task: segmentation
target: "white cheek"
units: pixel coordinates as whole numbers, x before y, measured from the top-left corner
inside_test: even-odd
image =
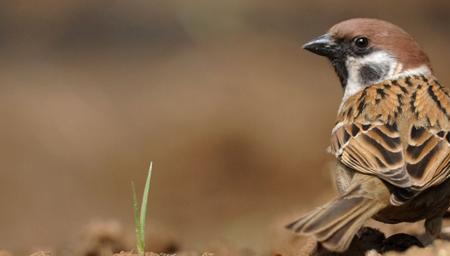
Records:
[[[398,64],[396,60],[393,56],[386,52],[382,51],[378,51],[363,57],[348,57],[346,63],[348,74],[348,78],[344,93],[343,100],[344,101],[350,97],[363,89],[370,84],[362,84],[360,77],[360,68],[365,65],[383,66],[387,66],[388,70],[385,76],[381,77],[378,81],[373,81],[371,84],[385,80],[395,75],[396,70],[398,70]]]
[[[359,70],[361,66],[361,61],[355,58],[351,57],[349,57],[346,62],[346,65],[348,73],[348,77],[347,81],[343,98],[343,102],[344,101],[348,98],[364,88],[365,87],[358,82]]]

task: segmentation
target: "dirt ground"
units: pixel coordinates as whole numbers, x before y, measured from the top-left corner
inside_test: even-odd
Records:
[[[169,253],[194,252],[218,255],[300,255],[315,246],[306,239],[293,237],[283,226],[307,211],[331,199],[335,194],[328,168],[330,158],[325,151],[342,93],[332,69],[326,61],[302,50],[301,45],[340,20],[358,16],[384,18],[402,26],[417,38],[431,58],[437,76],[443,85],[450,85],[450,57],[449,44],[450,6],[448,1],[358,1],[334,2],[322,0],[265,2],[253,0],[207,1],[147,1],[73,0],[63,1],[43,0],[37,6],[23,0],[0,2],[0,115],[2,119],[0,131],[0,247],[2,255],[29,255],[34,252],[50,252],[54,255],[105,255],[133,250],[134,246],[130,181],[142,188],[149,162],[154,162],[147,231],[148,251]],[[420,225],[395,225],[396,232],[420,234]],[[446,242],[436,242],[436,248],[420,249],[422,253],[449,247]],[[374,225],[389,236],[392,228]]]

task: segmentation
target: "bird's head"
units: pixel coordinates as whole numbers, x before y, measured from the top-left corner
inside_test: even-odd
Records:
[[[325,34],[305,44],[303,47],[307,50],[319,55],[327,57],[333,65],[341,83],[345,90],[344,98],[352,95],[366,86],[386,80],[393,79],[410,74],[431,74],[431,66],[428,58],[416,41],[406,32],[398,26],[382,20],[362,18],[357,18],[344,21],[335,25]]]

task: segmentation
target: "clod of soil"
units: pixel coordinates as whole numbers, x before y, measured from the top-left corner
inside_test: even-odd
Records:
[[[206,252],[206,253],[185,252],[183,253],[171,254],[159,253],[148,252],[143,256],[170,256],[174,255],[181,256],[213,256],[216,254]],[[115,256],[139,256],[139,254],[132,252],[121,252],[119,253],[113,255]]]

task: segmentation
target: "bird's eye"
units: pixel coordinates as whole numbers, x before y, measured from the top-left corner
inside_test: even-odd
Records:
[[[367,37],[355,37],[353,40],[354,45],[359,48],[362,49],[367,48],[368,44],[369,46],[369,41]]]

